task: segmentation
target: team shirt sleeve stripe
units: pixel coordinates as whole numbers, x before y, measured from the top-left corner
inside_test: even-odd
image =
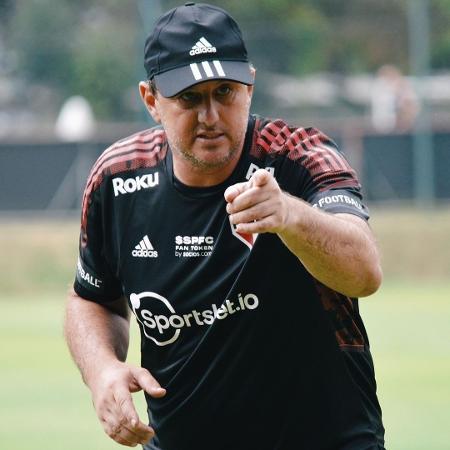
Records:
[[[163,130],[154,130],[150,133],[146,132],[142,134],[136,135],[130,139],[120,141],[116,144],[108,148],[100,157],[90,173],[83,196],[82,205],[82,215],[81,222],[82,230],[86,230],[87,224],[88,210],[92,193],[100,186],[104,178],[105,173],[114,174],[122,171],[145,167],[154,167],[163,156],[161,150],[165,142]],[[128,164],[129,160],[132,163]]]
[[[322,172],[346,172],[356,178],[356,174],[343,156],[337,149],[332,141],[327,136],[316,129],[312,128],[308,129],[302,128],[290,128],[281,121],[265,123],[257,138],[257,145],[261,147],[267,154],[271,154],[275,153],[282,154],[286,153],[288,158],[299,162],[310,172],[312,176],[317,176]]]

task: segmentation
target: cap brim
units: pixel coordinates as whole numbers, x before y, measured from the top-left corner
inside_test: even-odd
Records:
[[[158,90],[164,97],[172,97],[184,90],[196,84],[213,80],[229,80],[239,82],[248,85],[254,85],[254,78],[248,62],[238,61],[223,61],[216,60],[212,61],[206,61],[195,63],[159,74],[154,77],[155,83]]]

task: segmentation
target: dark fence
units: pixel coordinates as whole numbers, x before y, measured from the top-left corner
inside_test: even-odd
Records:
[[[102,143],[94,144],[76,144],[52,143],[50,144],[0,144],[0,211],[43,210],[68,210],[80,208],[82,193],[90,168],[99,155],[108,145]]]
[[[0,211],[63,211],[76,210],[80,208],[83,189],[91,166],[103,150],[109,146],[109,141],[85,144],[45,143],[34,144],[0,143]],[[350,141],[344,136],[337,136],[337,141],[345,152],[348,146],[348,158],[359,174],[367,201],[371,202],[414,201],[417,170],[414,166],[413,139],[412,135],[362,135],[353,137]],[[434,200],[450,200],[450,133],[435,133],[432,138],[432,156],[433,166],[432,183],[434,190]]]
[[[373,201],[413,200],[417,192],[416,185],[419,182],[417,178],[420,174],[420,168],[415,167],[413,151],[413,135],[373,135],[363,137],[363,154],[361,170],[361,178],[363,182],[367,199]],[[450,200],[450,133],[435,133],[431,139],[431,183],[434,200]]]

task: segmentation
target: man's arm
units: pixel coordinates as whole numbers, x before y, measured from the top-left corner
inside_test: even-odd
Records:
[[[73,358],[80,370],[84,381],[91,391],[94,407],[106,433],[118,443],[130,446],[145,443],[154,436],[154,430],[140,420],[133,404],[131,393],[142,389],[155,398],[165,396],[165,391],[146,369],[125,364],[129,340],[129,313],[125,298],[121,298],[105,306],[82,298],[73,291],[68,295],[64,328],[67,343]]]
[[[282,191],[273,176],[265,170],[258,170],[248,182],[235,184],[225,191],[225,199],[228,203],[227,208],[232,223],[237,225],[237,231],[245,233],[261,233],[268,232],[277,233],[289,249],[295,254],[310,273],[323,284],[349,297],[362,297],[370,295],[377,290],[381,282],[382,275],[379,256],[375,240],[369,227],[362,218],[349,214],[331,214],[321,211],[305,202]]]

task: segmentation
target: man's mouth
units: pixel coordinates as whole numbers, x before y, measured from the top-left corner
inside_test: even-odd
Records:
[[[224,135],[224,133],[218,132],[202,132],[197,134],[197,138],[210,141],[217,140],[223,137]]]

